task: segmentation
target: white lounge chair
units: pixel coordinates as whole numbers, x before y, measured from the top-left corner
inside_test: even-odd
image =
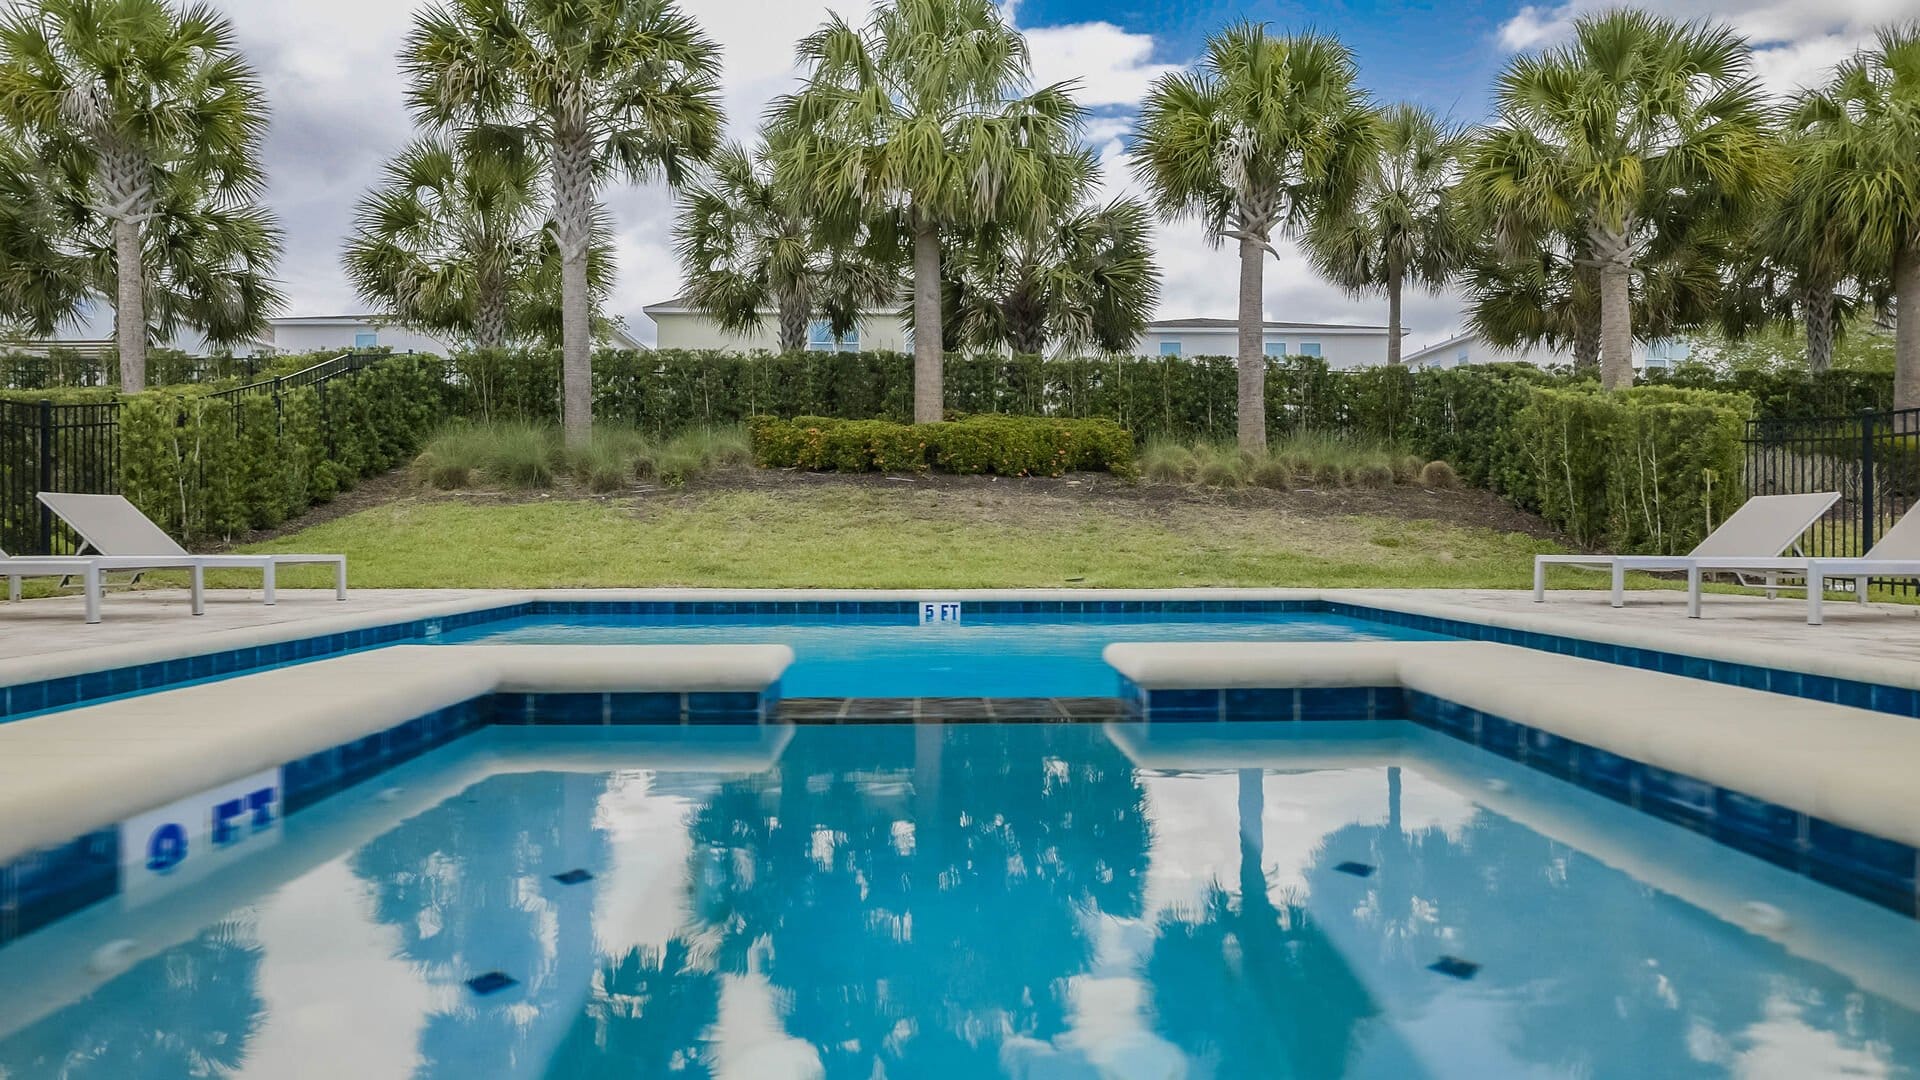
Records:
[[[48,492],[38,492],[38,499],[70,526],[92,552],[109,557],[163,557],[191,560],[191,564],[206,569],[259,569],[263,574],[263,600],[268,606],[276,603],[276,570],[281,565],[321,564],[334,566],[336,599],[346,600],[346,561],[344,555],[302,554],[236,554],[196,555],[188,552],[123,496]]]
[[[1548,566],[1558,565],[1611,572],[1611,607],[1625,606],[1625,574],[1630,571],[1686,571],[1697,574],[1700,559],[1765,560],[1779,557],[1841,498],[1837,491],[1807,494],[1759,496],[1750,499],[1698,544],[1687,556],[1642,555],[1536,555],[1534,574],[1534,602],[1545,601],[1545,572]],[[1689,615],[1697,615],[1697,592],[1690,599]],[[1770,596],[1777,585],[1767,584]]]
[[[10,556],[0,549],[0,573],[8,578],[8,601],[20,600],[23,580],[30,577],[80,578],[85,599],[85,623],[100,623],[103,588],[102,574],[109,571],[142,571],[158,569],[187,569],[190,573],[192,615],[204,614],[204,573],[201,565],[191,557],[172,558],[165,556],[119,557],[87,556]]]
[[[1688,571],[1689,615],[1699,618],[1703,575],[1714,572],[1794,577],[1803,579],[1808,601],[1807,624],[1820,626],[1826,581],[1837,579],[1851,579],[1856,602],[1867,603],[1869,578],[1920,578],[1920,506],[1909,510],[1861,557],[1843,557],[1746,559],[1726,557],[1700,557]]]

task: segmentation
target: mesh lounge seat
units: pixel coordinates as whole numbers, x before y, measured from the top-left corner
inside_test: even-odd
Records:
[[[1629,571],[1687,571],[1691,578],[1699,573],[1701,560],[1751,561],[1777,559],[1840,499],[1839,492],[1761,496],[1751,498],[1700,542],[1687,556],[1640,555],[1536,555],[1534,574],[1534,602],[1545,601],[1545,570],[1552,565],[1607,571],[1611,573],[1611,607],[1625,606],[1625,574]],[[1689,615],[1697,615],[1697,590],[1689,596]],[[1779,587],[1772,576],[1764,586],[1771,592]]]
[[[119,557],[89,556],[10,556],[0,550],[0,573],[8,578],[8,601],[19,601],[23,579],[32,577],[80,578],[85,599],[85,620],[89,625],[100,622],[103,587],[102,575],[109,571],[142,571],[158,569],[188,569],[191,577],[191,610],[194,615],[204,614],[204,569],[192,557],[146,556]]]
[[[106,557],[164,557],[183,560],[199,569],[260,569],[263,574],[263,600],[268,606],[276,603],[276,570],[281,565],[322,564],[334,566],[336,599],[346,600],[346,562],[344,554],[241,554],[195,555],[188,552],[123,496],[46,492],[39,492],[38,499],[72,528],[92,551]]]
[[[1714,572],[1763,576],[1776,589],[1779,576],[1802,580],[1808,599],[1807,624],[1820,626],[1826,581],[1833,579],[1851,579],[1856,602],[1866,604],[1870,578],[1920,578],[1920,506],[1906,512],[1864,555],[1857,557],[1825,558],[1784,557],[1759,559],[1716,556],[1698,558],[1688,570],[1689,614],[1699,618],[1703,574]]]

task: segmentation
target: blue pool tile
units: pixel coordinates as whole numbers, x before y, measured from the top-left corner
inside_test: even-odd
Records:
[[[697,722],[707,717],[727,716],[757,713],[760,703],[758,692],[695,692],[686,694],[686,709],[689,722]]]
[[[486,705],[488,722],[505,726],[521,726],[531,723],[535,695],[523,693],[498,693],[489,698]]]
[[[565,885],[577,885],[593,879],[594,875],[590,872],[583,868],[575,868],[552,876],[555,881]]]
[[[1296,716],[1296,692],[1289,689],[1232,688],[1225,691],[1225,715],[1228,720],[1293,720]]]
[[[1480,964],[1451,956],[1443,956],[1428,966],[1428,970],[1463,981],[1472,979],[1480,968]]]
[[[607,722],[607,693],[544,693],[532,696],[530,722],[537,725],[601,725]]]
[[[1886,686],[1874,686],[1870,708],[1880,711],[1905,716],[1920,716],[1920,692],[1910,689]]]
[[[1522,726],[1500,717],[1482,713],[1479,719],[1479,745],[1503,757],[1517,759],[1520,755],[1524,730]]]
[[[1302,720],[1364,720],[1373,718],[1373,693],[1370,687],[1316,687],[1300,689],[1299,713]]]
[[[1169,715],[1175,713],[1208,714],[1214,718],[1218,717],[1222,703],[1222,691],[1217,689],[1152,689],[1147,692],[1147,704],[1150,713],[1157,719],[1163,712]]]
[[[1573,771],[1576,744],[1553,733],[1531,728],[1523,728],[1524,754],[1527,764],[1558,776],[1566,776]]]
[[[1634,779],[1635,763],[1631,760],[1598,748],[1581,744],[1576,746],[1574,756],[1575,775],[1581,784],[1601,793],[1624,801],[1630,798]]]
[[[1807,674],[1803,674],[1800,680],[1802,689],[1800,695],[1813,700],[1829,702],[1837,701],[1839,692],[1839,681],[1829,677]]]
[[[1711,784],[1677,773],[1643,764],[1638,770],[1638,799],[1641,808],[1666,820],[1691,827],[1704,825],[1712,818],[1716,788]]]
[[[75,703],[80,699],[80,678],[68,676],[44,681],[47,708],[57,708]]]
[[[1913,893],[1916,873],[1916,854],[1914,848],[1901,842],[1873,836],[1817,818],[1809,820],[1809,853],[1815,862],[1831,869],[1904,886],[1908,893]]]
[[[1368,864],[1350,861],[1345,861],[1335,865],[1333,869],[1338,872],[1362,878],[1371,876],[1375,871],[1374,867]]]
[[[643,693],[619,693],[611,695],[609,709],[610,721],[615,724],[643,724],[680,723],[684,718],[682,694],[666,692],[647,692]]]
[[[476,995],[487,996],[501,991],[518,984],[518,980],[499,971],[490,971],[468,979],[465,983]]]
[[[384,732],[377,732],[341,745],[338,749],[338,764],[341,775],[347,777],[356,777],[379,769],[384,752]]]
[[[15,715],[37,711],[47,707],[47,689],[44,680],[30,683],[20,684],[10,687],[8,693],[9,713]]]
[[[1849,680],[1835,680],[1836,686],[1835,702],[1844,706],[1865,709],[1872,708],[1874,686],[1870,684]]]
[[[118,892],[118,829],[112,827],[87,834],[67,843],[32,852],[0,867],[0,945],[109,897]]]

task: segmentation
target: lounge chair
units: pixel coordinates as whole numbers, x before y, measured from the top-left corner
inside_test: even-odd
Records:
[[[1534,574],[1534,602],[1544,602],[1546,567],[1556,565],[1611,571],[1611,607],[1625,606],[1625,574],[1629,571],[1687,571],[1695,574],[1701,559],[1763,560],[1778,558],[1841,498],[1837,491],[1807,494],[1759,496],[1750,499],[1698,544],[1687,556],[1642,555],[1536,555]],[[1690,599],[1689,615],[1697,615],[1697,592]],[[1768,584],[1769,596],[1778,585]]]
[[[1920,578],[1920,506],[1909,510],[1861,557],[1843,557],[1746,559],[1727,557],[1701,557],[1688,570],[1689,616],[1700,617],[1702,577],[1712,572],[1765,575],[1771,580],[1781,576],[1802,578],[1808,601],[1807,624],[1820,626],[1826,581],[1837,579],[1851,579],[1856,602],[1867,603],[1869,578]]]
[[[30,577],[80,578],[85,598],[85,623],[100,623],[103,588],[102,574],[109,571],[142,571],[158,569],[187,569],[190,573],[192,615],[204,614],[204,574],[201,565],[191,557],[144,556],[139,557],[67,556],[10,556],[0,549],[0,573],[8,578],[8,601],[20,600],[23,579]]]
[[[93,553],[110,557],[164,557],[191,560],[191,564],[206,569],[259,569],[263,574],[263,600],[268,606],[276,603],[276,570],[280,565],[321,564],[334,566],[336,599],[346,600],[346,561],[344,555],[302,554],[236,554],[196,555],[188,552],[123,496],[46,492],[39,492],[38,499],[71,527]]]

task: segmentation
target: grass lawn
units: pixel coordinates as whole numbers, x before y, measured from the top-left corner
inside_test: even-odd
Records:
[[[800,483],[785,487],[690,489],[641,496],[517,498],[424,495],[414,492],[240,550],[345,552],[354,586],[363,588],[641,586],[808,587],[1136,587],[1217,586],[1524,587],[1530,584],[1531,556],[1562,548],[1526,533],[1386,513],[1302,512],[1297,505],[1120,494],[1094,496],[1008,484],[935,487]],[[324,576],[289,569],[286,584],[317,587]]]

